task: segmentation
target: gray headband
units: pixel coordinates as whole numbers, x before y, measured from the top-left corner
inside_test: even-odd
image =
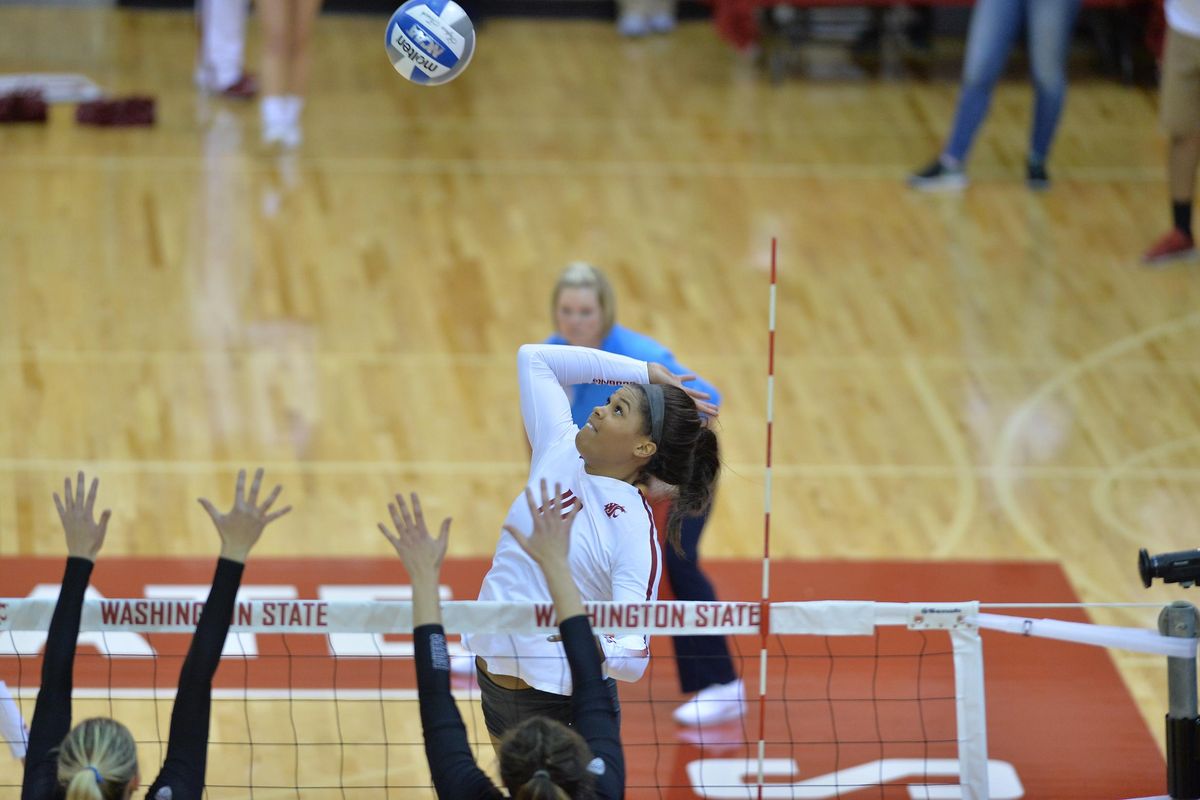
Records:
[[[665,411],[665,405],[664,392],[662,386],[657,384],[642,384],[641,386],[647,397],[649,407],[651,428],[651,439],[657,446],[661,441]]]

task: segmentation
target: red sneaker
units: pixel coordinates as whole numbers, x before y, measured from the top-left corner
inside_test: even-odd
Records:
[[[255,75],[248,73],[242,73],[240,77],[233,83],[221,90],[215,93],[219,96],[232,99],[245,100],[252,99],[257,95],[259,88],[258,81]]]
[[[1142,261],[1144,265],[1159,265],[1190,258],[1196,255],[1194,239],[1176,228],[1172,228],[1169,232],[1161,237],[1143,254]]]

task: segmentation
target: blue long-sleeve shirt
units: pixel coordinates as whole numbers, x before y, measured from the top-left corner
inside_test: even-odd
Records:
[[[603,351],[631,357],[643,361],[661,364],[676,374],[686,374],[691,372],[679,362],[668,348],[650,337],[615,324],[599,347]],[[612,386],[582,384],[571,387],[570,392],[572,418],[577,427],[582,427],[595,407],[605,403],[614,390]],[[713,385],[698,377],[686,383],[686,387],[710,393],[710,402],[720,406],[720,394]],[[559,334],[553,334],[546,340],[547,344],[568,344],[567,340]]]

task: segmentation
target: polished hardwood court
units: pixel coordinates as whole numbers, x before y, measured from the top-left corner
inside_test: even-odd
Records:
[[[961,195],[920,195],[903,186],[905,173],[932,158],[949,127],[957,87],[951,81],[879,80],[826,52],[831,67],[773,85],[749,56],[731,51],[705,22],[687,23],[669,37],[627,42],[604,21],[488,20],[469,71],[450,85],[423,89],[396,76],[383,53],[383,17],[326,15],[318,21],[303,146],[287,154],[260,147],[256,105],[201,96],[192,86],[193,20],[188,13],[7,7],[0,7],[0,72],[82,72],[113,93],[149,92],[158,98],[158,125],[144,130],[78,127],[70,106],[54,107],[48,125],[0,126],[0,556],[58,556],[64,549],[50,493],[77,467],[98,474],[113,517],[105,553],[140,556],[210,556],[217,544],[195,497],[225,498],[238,467],[264,465],[297,509],[261,544],[261,556],[393,556],[375,527],[391,492],[419,490],[430,513],[455,516],[451,558],[487,557],[527,470],[514,369],[516,347],[549,334],[549,289],[563,264],[583,258],[605,268],[616,283],[619,322],[658,338],[726,394],[719,428],[726,469],[703,547],[706,558],[754,558],[762,552],[768,272],[771,237],[778,237],[779,273],[772,556],[780,559],[1057,561],[1083,602],[1165,602],[1193,597],[1179,587],[1142,588],[1134,566],[1139,546],[1157,553],[1200,545],[1200,264],[1146,271],[1138,255],[1169,223],[1155,92],[1077,69],[1043,195],[1021,182],[1032,94],[1025,81],[1003,82],[970,163],[971,187]],[[1112,653],[1156,740],[1167,702],[1162,658]],[[1155,609],[1091,609],[1093,622],[1153,627]],[[1001,593],[978,585],[981,602]]]

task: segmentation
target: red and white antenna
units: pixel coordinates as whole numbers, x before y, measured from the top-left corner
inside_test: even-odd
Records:
[[[757,752],[757,798],[762,800],[765,778],[764,772],[766,704],[769,624],[770,562],[770,532],[772,489],[772,446],[775,334],[776,316],[776,281],[777,277],[776,260],[777,240],[772,236],[771,246],[768,340],[768,359],[766,405],[766,453],[765,462],[762,591],[760,610],[760,632],[759,733]]]

